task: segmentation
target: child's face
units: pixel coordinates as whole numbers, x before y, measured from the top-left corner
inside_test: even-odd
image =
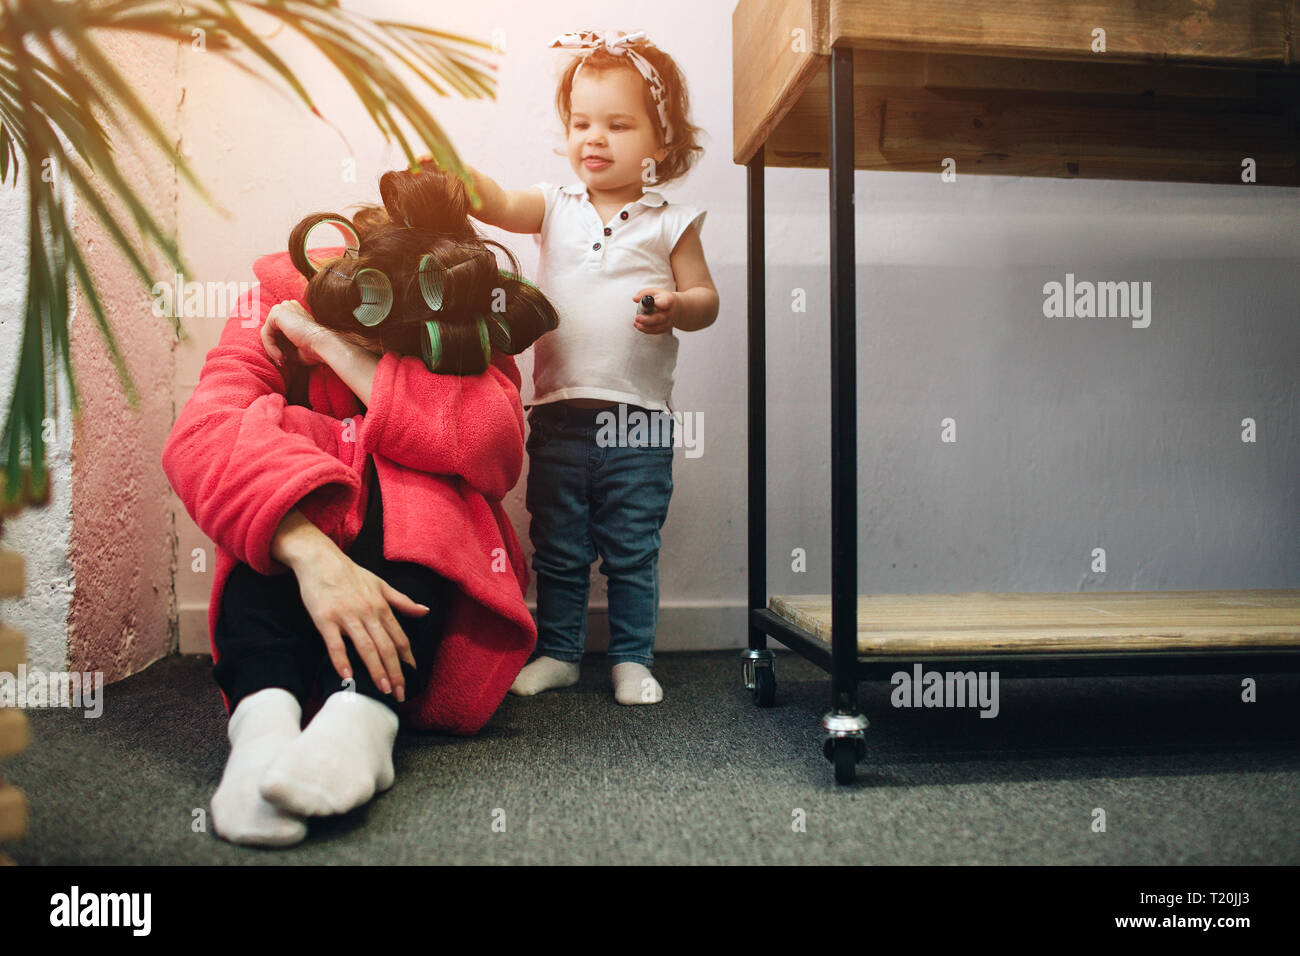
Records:
[[[582,181],[594,190],[613,190],[647,182],[642,171],[650,168],[647,158],[661,163],[667,154],[659,142],[657,120],[648,116],[643,99],[644,80],[634,69],[590,70],[585,68],[579,71],[571,92],[568,149],[570,165]],[[599,157],[607,161],[601,164],[587,157]]]

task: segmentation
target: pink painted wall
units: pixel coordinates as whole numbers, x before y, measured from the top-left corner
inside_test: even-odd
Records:
[[[106,683],[133,674],[176,648],[172,602],[173,519],[165,504],[171,491],[158,462],[173,420],[172,393],[174,335],[168,320],[153,316],[151,295],[116,250],[86,203],[78,201],[75,226],[106,309],[110,325],[139,396],[137,407],[131,407],[91,308],[78,291],[69,337],[83,412],[75,422],[72,449],[72,523],[68,556],[76,581],[68,617],[68,663],[71,670],[103,671]],[[175,133],[180,92],[176,83],[177,49],[174,43],[108,34],[99,39],[106,54],[128,78],[170,136]],[[151,142],[124,142],[117,136],[114,141],[122,171],[166,230],[175,230],[177,184],[174,170]],[[151,259],[159,278],[170,273],[160,255]],[[125,211],[117,220],[130,230],[131,217]]]

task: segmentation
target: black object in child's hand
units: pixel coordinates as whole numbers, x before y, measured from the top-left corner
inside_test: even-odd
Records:
[[[641,314],[652,314],[655,310],[655,300],[653,295],[645,295],[640,300],[641,310]]]

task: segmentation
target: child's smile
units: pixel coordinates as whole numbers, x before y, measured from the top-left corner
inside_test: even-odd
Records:
[[[662,162],[666,155],[656,121],[648,114],[644,104],[644,80],[632,69],[616,69],[607,71],[585,70],[579,72],[572,89],[568,144],[569,161],[574,171],[588,187],[594,205],[599,200],[620,205],[640,198],[647,183],[642,172],[651,167],[651,162]]]

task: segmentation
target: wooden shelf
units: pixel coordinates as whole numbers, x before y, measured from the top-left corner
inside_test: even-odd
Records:
[[[765,166],[829,168],[828,59],[834,46],[853,49],[855,169],[940,172],[949,157],[960,173],[1240,184],[1243,158],[1253,158],[1259,184],[1300,186],[1300,81],[1287,24],[1300,20],[1300,0],[1262,0],[1213,8],[1212,17],[1191,0],[1146,7],[1131,0],[1108,0],[1075,9],[1051,0],[1029,0],[1012,5],[909,0],[740,0],[733,15],[734,161],[744,165],[762,144]],[[1091,30],[1100,24],[1108,28],[1106,53],[1091,52]]]
[[[918,594],[858,595],[857,646],[860,657],[884,656],[1025,653],[1283,649],[1300,648],[1300,590],[1246,590],[1238,591],[1194,591]],[[831,641],[831,601],[828,595],[772,596],[769,610],[829,645]]]

